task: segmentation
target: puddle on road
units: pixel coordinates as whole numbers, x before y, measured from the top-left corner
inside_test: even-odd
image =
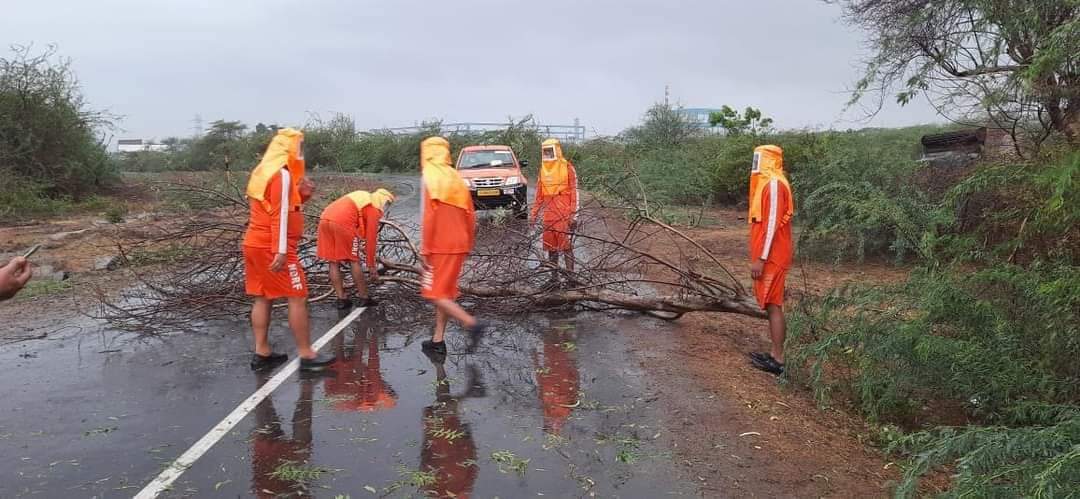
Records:
[[[657,446],[659,409],[651,406],[654,391],[635,364],[631,365],[614,329],[626,322],[596,313],[560,319],[540,316],[521,317],[526,328],[502,322],[474,354],[462,355],[461,335],[455,328],[449,333],[451,355],[441,364],[432,362],[419,351],[426,332],[404,331],[370,311],[323,350],[338,356],[333,373],[291,378],[180,478],[168,496],[280,497],[284,496],[351,497],[388,496],[501,497],[548,496],[651,497],[694,493],[692,485],[679,481],[667,449]],[[246,370],[248,333],[242,323],[213,334],[174,337],[131,345],[77,362],[63,356],[73,349],[39,348],[36,359],[24,359],[24,388],[3,394],[10,404],[0,428],[0,468],[16,471],[11,480],[0,480],[0,496],[73,494],[78,496],[129,497],[267,378]],[[315,331],[325,331],[336,318],[330,310],[316,310]],[[10,361],[15,349],[0,351],[0,361]],[[274,328],[280,344],[289,345],[284,332]]]
[[[343,333],[332,346],[338,360],[334,373],[323,376],[303,376],[274,393],[231,435],[185,474],[174,495],[199,495],[211,490],[221,494],[266,497],[300,495],[365,497],[370,495],[462,497],[589,496],[654,497],[682,492],[672,477],[670,456],[653,442],[660,432],[637,371],[625,365],[599,321],[553,321],[531,316],[535,329],[504,329],[489,337],[475,355],[450,355],[444,363],[432,362],[419,351],[420,333],[412,338],[391,330],[379,321],[367,317]],[[451,339],[451,352],[461,350]]]

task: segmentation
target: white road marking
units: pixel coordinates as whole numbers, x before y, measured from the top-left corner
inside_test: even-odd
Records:
[[[223,437],[227,434],[259,404],[287,379],[299,369],[299,358],[293,358],[278,372],[179,457],[174,461],[136,495],[134,499],[151,499],[170,489],[173,482],[207,452]],[[315,342],[311,347],[317,351],[328,343],[365,311],[365,306],[354,310]]]

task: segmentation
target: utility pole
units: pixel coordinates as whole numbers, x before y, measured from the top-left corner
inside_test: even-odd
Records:
[[[193,124],[193,137],[198,138],[202,135],[203,131],[203,120],[200,114],[196,114],[192,122]]]
[[[664,97],[664,101],[665,107],[669,107],[670,106],[670,102],[669,98],[670,94],[670,86],[667,84],[665,84]]]

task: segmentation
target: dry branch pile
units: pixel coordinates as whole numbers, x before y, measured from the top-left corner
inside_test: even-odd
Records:
[[[618,309],[636,311],[671,320],[692,311],[725,312],[762,317],[754,300],[724,266],[700,244],[650,213],[646,201],[610,194],[608,203],[595,196],[583,204],[574,235],[576,268],[573,273],[551,265],[542,249],[540,229],[501,212],[479,217],[476,246],[463,271],[461,290],[465,301],[483,302],[485,311],[506,313],[574,306],[597,310]],[[119,294],[100,292],[101,316],[120,327],[142,331],[161,331],[193,328],[209,320],[241,316],[246,313],[240,243],[245,227],[247,204],[237,190],[172,185],[187,195],[213,199],[221,208],[197,213],[160,228],[137,244],[120,244],[121,255],[134,264],[126,266],[137,283]],[[409,309],[422,305],[417,294],[422,267],[414,239],[419,230],[413,222],[392,219],[382,222],[378,255],[383,283],[374,292],[387,307]],[[314,259],[314,234],[319,212],[306,212],[308,236],[300,245],[301,262],[307,274],[313,301],[329,295],[327,265]],[[140,255],[166,255],[158,265],[139,265]],[[659,244],[680,249],[675,256],[655,250]]]

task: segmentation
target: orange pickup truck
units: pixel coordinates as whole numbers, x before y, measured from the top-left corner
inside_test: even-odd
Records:
[[[516,218],[525,220],[528,216],[527,180],[521,169],[528,166],[527,161],[518,159],[510,147],[499,145],[471,146],[461,149],[456,166],[462,178],[468,183],[476,209],[508,208],[512,210]]]

